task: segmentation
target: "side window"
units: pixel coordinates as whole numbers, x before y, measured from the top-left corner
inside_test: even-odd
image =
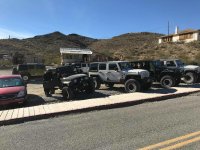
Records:
[[[176,67],[176,63],[175,65],[174,61],[167,61],[166,64],[168,67]]]
[[[99,70],[106,70],[106,64],[99,64]]]
[[[18,71],[27,71],[28,69],[27,65],[19,65],[18,67]]]
[[[86,67],[86,64],[84,63],[83,62],[82,67]]]
[[[34,69],[36,67],[33,65],[28,65],[28,69]]]
[[[93,72],[97,72],[98,70],[98,63],[92,63],[94,64],[90,64],[90,71]]]
[[[109,64],[109,70],[118,70],[117,64],[116,63],[113,63]]]
[[[36,68],[39,69],[45,69],[45,66],[43,65],[38,64],[37,66],[36,64]]]

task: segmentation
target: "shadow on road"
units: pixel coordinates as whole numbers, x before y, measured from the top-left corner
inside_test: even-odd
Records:
[[[200,88],[200,84],[180,84],[179,87],[190,88]]]
[[[23,106],[27,107],[39,105],[44,104],[46,103],[44,99],[40,96],[33,94],[29,94],[28,96],[27,103]]]
[[[29,94],[28,95],[27,102],[23,104],[19,104],[15,103],[14,105],[14,103],[9,105],[1,106],[0,105],[0,110],[6,110],[19,108],[28,107],[34,106],[41,105],[46,103],[44,99],[41,97],[37,95]]]
[[[95,92],[91,94],[79,93],[77,94],[74,100],[82,100],[96,98],[102,98],[110,96],[109,94],[104,94],[97,91],[95,91]]]
[[[144,93],[158,94],[167,94],[174,93],[178,90],[172,88],[168,89],[164,88],[166,89],[162,88],[164,89],[151,89],[147,91],[144,91]]]

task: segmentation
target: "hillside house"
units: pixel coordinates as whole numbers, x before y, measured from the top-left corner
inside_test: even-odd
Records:
[[[173,42],[181,42],[188,43],[194,41],[200,40],[200,30],[187,29],[187,30],[180,31],[179,32],[178,27],[176,27],[175,34],[171,34],[166,36],[163,36],[159,38],[159,45],[160,43]]]
[[[72,48],[60,48],[61,58],[61,64],[71,63],[80,62],[90,62],[91,56],[93,52],[89,49]]]

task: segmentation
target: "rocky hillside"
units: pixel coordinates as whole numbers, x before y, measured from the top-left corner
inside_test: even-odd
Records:
[[[59,32],[55,32],[48,34],[44,35],[36,36],[32,38],[22,39],[23,40],[16,39],[12,39],[0,40],[0,53],[10,53],[14,54],[16,52],[22,53],[26,55],[33,55],[41,57],[45,59],[45,63],[49,64],[50,63],[56,63],[60,64],[60,52],[59,52],[61,47],[80,48],[87,48],[91,43],[96,41],[96,39],[94,39],[87,37],[82,36],[75,34],[65,35]]]
[[[200,41],[184,44],[186,43],[168,43],[158,44],[158,40],[160,36],[164,36],[162,34],[143,32],[141,33],[131,33],[125,34],[105,40],[100,40],[89,45],[90,48],[95,50],[96,51],[101,51],[102,53],[110,55],[117,59],[136,60],[149,59],[170,58],[178,58],[182,59],[186,62],[196,62],[200,63]]]
[[[26,55],[34,55],[39,56],[45,59],[45,63],[49,64],[50,63],[60,63],[60,55],[59,51],[60,47],[85,48],[89,48],[93,51],[107,56],[110,56],[118,60],[130,60],[147,59],[170,58],[178,58],[182,59],[186,62],[196,62],[200,63],[200,41],[186,44],[182,43],[172,43],[158,44],[158,38],[163,34],[151,33],[147,32],[137,33],[129,33],[118,36],[108,39],[99,40],[75,34],[65,35],[59,32],[55,32],[49,34],[37,36],[30,38],[20,40],[18,39],[12,39],[0,40],[0,53],[6,52],[7,53],[13,53],[17,52],[22,53]]]

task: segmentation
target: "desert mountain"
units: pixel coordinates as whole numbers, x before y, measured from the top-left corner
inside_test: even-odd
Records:
[[[89,48],[96,53],[111,57],[118,60],[122,59],[123,60],[153,59],[164,58],[178,58],[182,59],[187,62],[196,62],[200,63],[200,41],[184,44],[186,43],[168,43],[158,44],[158,39],[162,34],[146,32],[136,33],[129,33],[117,36],[110,39],[95,39],[88,37],[83,36],[76,34],[72,34],[66,35],[62,33],[58,32],[54,32],[49,34],[41,35],[30,38],[20,40],[18,39],[6,39],[0,40],[0,53],[8,53],[13,54],[16,52],[22,53],[26,55],[34,55],[39,56],[45,59],[45,63],[60,63],[60,55],[59,51],[61,47],[78,48]]]

